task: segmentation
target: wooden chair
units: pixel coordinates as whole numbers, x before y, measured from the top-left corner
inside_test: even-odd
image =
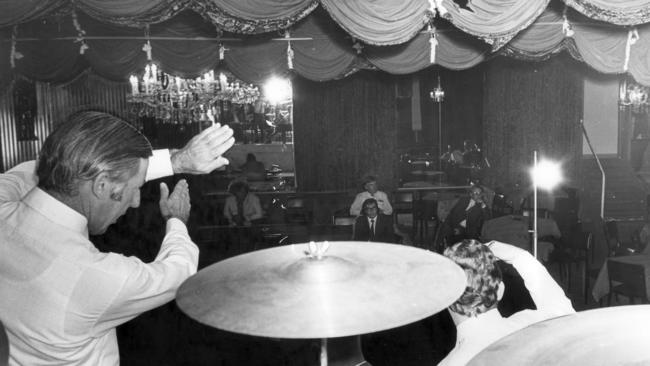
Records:
[[[412,219],[412,226],[413,232],[415,232],[416,224],[415,208],[414,193],[412,192],[395,192],[393,197],[393,212],[395,223],[399,225],[399,214],[410,214]]]
[[[642,265],[638,265],[620,262],[615,260],[609,260],[607,264],[609,279],[610,291],[608,297],[608,307],[611,303],[611,294],[627,296],[630,300],[630,304],[634,303],[636,298],[640,299],[645,303],[649,303],[648,299],[646,283],[645,269]]]
[[[285,217],[286,222],[291,223],[307,224],[311,223],[312,213],[313,215],[311,202],[309,202],[306,198],[300,197],[289,197],[286,202],[285,207],[286,208]]]
[[[353,233],[353,228],[355,223],[356,217],[348,215],[340,216],[334,215],[332,219],[332,223],[334,226],[331,235],[331,240],[351,240]]]
[[[604,223],[604,233],[608,248],[608,256],[630,255],[636,252],[635,248],[635,244],[629,241],[622,241],[619,236],[618,224],[616,220],[609,220]]]

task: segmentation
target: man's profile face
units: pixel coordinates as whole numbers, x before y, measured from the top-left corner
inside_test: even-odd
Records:
[[[369,204],[371,205],[367,205],[365,210],[366,216],[370,218],[374,218],[377,217],[378,213],[378,208],[376,204]]]
[[[148,160],[144,159],[140,159],[139,165],[136,174],[132,176],[125,182],[115,182],[112,187],[119,187],[119,190],[108,197],[102,197],[88,218],[88,223],[89,233],[93,235],[103,234],[111,224],[114,224],[131,207],[135,208],[139,207],[140,201],[140,188],[145,182],[146,173],[148,165]]]

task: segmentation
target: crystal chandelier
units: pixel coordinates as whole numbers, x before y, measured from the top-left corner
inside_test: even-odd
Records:
[[[620,105],[625,106],[631,106],[637,108],[648,104],[648,100],[649,88],[636,83],[630,80],[625,79],[621,84],[620,91],[619,101]]]
[[[143,107],[155,110],[157,115],[164,119],[171,118],[172,112],[183,113],[189,115],[199,115],[201,120],[208,118],[214,121],[214,117],[217,113],[215,104],[221,101],[237,104],[248,104],[256,102],[261,96],[259,89],[254,85],[245,83],[235,79],[232,75],[227,75],[221,72],[216,79],[213,69],[201,76],[194,79],[187,79],[165,73],[154,63],[150,63],[146,67],[142,78],[132,74],[129,79],[131,87],[131,93],[126,100],[130,103],[139,104]]]

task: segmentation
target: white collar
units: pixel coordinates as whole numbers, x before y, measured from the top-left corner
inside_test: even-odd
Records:
[[[88,237],[88,223],[86,218],[78,212],[63,203],[39,188],[35,187],[24,196],[22,200],[25,204],[42,214],[50,220],[73,231]]]

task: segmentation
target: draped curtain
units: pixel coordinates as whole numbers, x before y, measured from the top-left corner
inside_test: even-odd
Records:
[[[367,174],[376,174],[382,190],[391,191],[397,187],[396,157],[395,152],[397,144],[396,125],[395,80],[390,75],[368,71],[362,71],[343,80],[318,83],[299,78],[294,81],[294,141],[296,153],[295,157],[296,171],[300,189],[306,191],[320,191],[349,189],[360,190],[362,177]]]
[[[536,60],[543,60],[563,50],[597,70],[606,73],[629,73],[642,84],[650,85],[650,66],[646,61],[650,49],[649,0],[473,0],[462,7],[450,0],[386,0],[366,1],[304,0],[114,0],[3,0],[0,16],[0,83],[17,73],[34,80],[64,82],[90,67],[97,74],[113,80],[126,80],[131,73],[142,72],[147,60],[142,48],[148,39],[152,45],[152,59],[169,72],[188,77],[196,77],[207,69],[223,66],[230,68],[239,78],[248,82],[258,82],[272,74],[294,73],[315,81],[339,79],[364,68],[377,69],[394,74],[412,73],[435,65],[454,70],[467,69],[495,56],[504,55]],[[81,55],[82,44],[88,45]]]
[[[542,63],[529,63],[503,58],[497,58],[487,63],[483,108],[484,112],[483,127],[483,141],[486,148],[486,156],[492,161],[492,168],[487,171],[486,183],[493,187],[505,187],[518,182],[522,184],[528,184],[528,168],[532,165],[533,151],[537,150],[541,155],[563,163],[565,172],[577,172],[582,148],[582,137],[579,123],[583,110],[583,72],[579,71],[579,65],[566,56],[561,56]],[[568,178],[570,184],[578,178],[574,176]]]

